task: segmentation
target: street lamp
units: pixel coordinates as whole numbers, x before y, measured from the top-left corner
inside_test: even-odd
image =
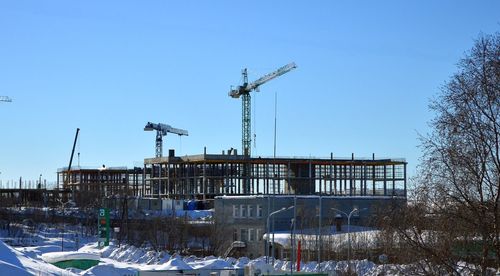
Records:
[[[269,261],[269,239],[270,227],[270,223],[269,221],[271,217],[272,216],[279,213],[289,210],[293,209],[294,207],[295,206],[291,206],[289,207],[284,207],[280,209],[269,214],[267,218],[267,231],[266,248],[266,262],[268,265]],[[273,232],[272,242],[274,247],[274,233]],[[274,254],[274,249],[273,251],[273,256]],[[273,262],[274,264],[274,260],[273,258]],[[274,228],[273,231],[274,232]]]
[[[350,253],[351,247],[350,230],[350,219],[352,215],[356,212],[365,210],[368,208],[364,208],[360,210],[357,209],[359,208],[353,208],[349,214],[341,210],[334,208],[330,208],[343,214],[347,217],[348,223],[348,229],[347,227],[348,235],[348,257],[347,255],[348,263],[348,272],[350,272]]]

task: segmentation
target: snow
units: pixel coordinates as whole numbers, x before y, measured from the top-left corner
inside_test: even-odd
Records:
[[[347,248],[348,244],[348,238],[350,232],[351,244],[359,246],[370,248],[376,248],[377,235],[381,232],[372,228],[356,226],[350,226],[350,231],[347,231],[347,227],[343,225],[341,231],[343,232],[337,232],[334,227],[330,227],[324,231],[322,229],[321,242],[330,244],[331,247],[336,249]],[[309,230],[305,230],[304,233],[294,233],[295,248],[297,245],[297,241],[301,239],[301,247],[304,249],[308,249],[315,250],[317,246],[316,242],[318,238],[317,229],[311,229]],[[288,232],[276,232],[269,235],[270,242],[274,238],[274,243],[279,244],[286,249],[290,249],[291,245],[291,234]],[[263,239],[268,241],[268,235],[264,234]]]
[[[98,275],[115,276],[136,275],[136,271],[135,269],[127,268],[118,268],[112,264],[101,264],[103,265],[98,265],[91,268],[85,271],[80,275],[91,276],[100,276]]]
[[[240,258],[235,262],[232,261],[234,260],[231,260],[231,263],[234,263],[234,266],[236,268],[244,268],[245,266],[245,265],[249,264],[250,260],[250,259],[246,257],[242,257]]]
[[[9,275],[7,274],[14,275],[31,275],[27,270],[21,267],[13,265],[13,264],[0,260],[0,274],[5,275]]]
[[[2,241],[0,241],[0,275],[41,275],[39,274],[48,275],[73,275],[73,273],[58,268],[42,261],[39,261],[26,256],[20,252],[6,244]]]
[[[100,254],[85,252],[71,251],[67,251],[65,252],[53,252],[45,253],[41,255],[42,260],[49,263],[54,263],[62,261],[71,260],[100,260]]]
[[[166,263],[157,267],[156,270],[189,270],[193,268],[185,262],[183,261],[181,257],[174,257],[171,259]]]
[[[390,199],[399,198],[403,199],[405,197],[397,196],[383,196],[349,195],[321,195],[323,196],[315,195],[280,195],[281,198],[286,198],[309,199],[317,199],[321,197],[323,199],[337,199],[341,200],[360,199],[366,200],[381,199]],[[215,199],[249,199],[262,198],[266,198],[271,197],[268,195],[224,195],[220,196],[216,196]]]
[[[21,264],[17,255],[13,248],[12,248],[4,243],[5,242],[0,241],[0,259],[6,263],[9,263],[17,266],[21,266]]]
[[[264,256],[250,261],[246,256],[238,259],[210,256],[202,258],[194,256],[183,256],[176,254],[171,255],[167,252],[151,250],[145,247],[137,247],[129,245],[120,245],[113,243],[103,248],[98,248],[96,238],[87,238],[81,237],[82,247],[76,248],[77,243],[65,238],[65,247],[74,250],[70,252],[60,252],[61,237],[55,228],[46,227],[43,231],[39,231],[35,238],[16,240],[16,244],[23,240],[26,246],[13,247],[0,240],[0,275],[63,275],[98,276],[102,275],[121,276],[136,275],[138,271],[181,270],[201,270],[242,269],[249,265],[251,271],[269,274],[290,272],[291,262],[283,260],[274,260],[274,266],[267,264]],[[417,263],[402,265],[378,265],[368,260],[352,260],[350,264],[351,269],[359,275],[371,276],[380,275],[403,275],[417,271],[422,266]],[[44,261],[55,261],[70,256],[74,258],[97,256],[101,256],[101,263],[87,270],[69,269],[64,270],[56,267]],[[347,261],[332,261],[301,263],[302,272],[334,272],[345,273],[349,266]],[[457,263],[457,268],[461,270],[461,275],[474,275],[471,271],[474,267],[465,263]],[[4,232],[0,231],[0,237],[5,236]],[[14,237],[5,240],[15,241]],[[496,272],[492,270],[492,275]]]
[[[260,271],[261,273],[269,275],[269,274],[273,274],[275,271],[272,266],[266,263],[263,258],[258,259],[254,260],[253,260],[248,263],[248,264],[252,271],[257,272],[255,271]],[[250,275],[254,275],[254,273],[250,273]]]
[[[213,258],[215,259],[210,259],[201,261],[197,261],[190,263],[190,266],[194,269],[217,269],[234,268],[233,266],[226,261],[221,259],[217,259]]]
[[[214,215],[214,209],[204,210],[188,210],[178,209],[174,210],[170,209],[158,210],[136,209],[131,209],[128,214],[129,218],[140,218],[145,219],[149,218],[168,217],[172,216],[179,217],[186,217],[193,221],[204,222],[209,221]],[[24,215],[38,213],[44,213],[48,218],[49,213],[59,217],[65,216],[68,217],[77,217],[84,218],[88,215],[79,208],[73,207],[68,207],[63,210],[59,209],[53,209],[34,207],[22,207],[20,208],[6,208],[12,212]],[[109,213],[112,218],[120,218],[121,214],[119,211],[116,210]]]

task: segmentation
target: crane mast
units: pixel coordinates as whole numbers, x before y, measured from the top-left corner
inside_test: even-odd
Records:
[[[180,136],[184,136],[182,135],[188,136],[188,131],[186,130],[174,128],[169,125],[160,123],[157,124],[155,123],[148,122],[144,128],[144,131],[151,131],[156,130],[156,134],[155,147],[156,157],[162,157],[163,148],[162,143],[163,145],[163,136],[167,136],[167,133],[172,133],[176,134]]]
[[[290,71],[296,68],[296,64],[293,62],[282,67],[271,73],[265,75],[255,81],[251,83],[248,83],[248,74],[246,68],[242,70],[243,80],[243,85],[242,85],[230,90],[229,96],[233,98],[237,98],[242,97],[242,151],[245,156],[250,157],[251,155],[251,99],[250,92],[254,90],[259,92],[259,86]]]

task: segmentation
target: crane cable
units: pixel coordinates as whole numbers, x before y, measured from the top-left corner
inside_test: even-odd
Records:
[[[257,155],[256,137],[256,97],[257,93],[254,93],[253,102],[252,107],[253,105],[253,128],[252,126],[253,134],[253,146],[255,155]]]
[[[182,152],[182,135],[178,135],[179,137],[179,156],[181,156]]]

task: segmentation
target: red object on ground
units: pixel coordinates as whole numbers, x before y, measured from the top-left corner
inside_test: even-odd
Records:
[[[297,271],[300,271],[301,255],[301,242],[299,239],[298,243],[297,252]]]

